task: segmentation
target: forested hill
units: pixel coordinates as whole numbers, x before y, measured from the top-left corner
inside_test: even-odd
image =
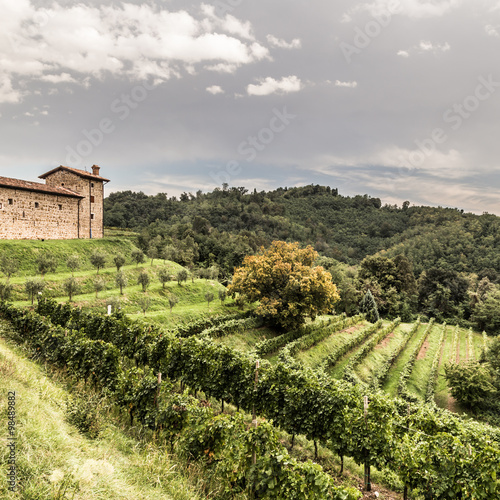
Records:
[[[323,255],[351,264],[358,264],[365,257],[386,249],[389,257],[405,254],[413,264],[416,277],[430,267],[483,274],[495,281],[500,270],[500,253],[497,249],[500,242],[500,218],[487,213],[479,216],[456,209],[412,206],[406,201],[401,208],[393,205],[382,205],[381,200],[367,195],[350,197],[339,195],[336,189],[315,185],[295,188],[280,188],[273,191],[249,192],[244,187],[216,189],[209,193],[183,193],[179,199],[162,193],[152,196],[129,191],[113,193],[105,200],[105,225],[142,231],[141,243],[145,251],[154,237],[159,246],[171,245],[171,252],[178,252],[176,260],[207,265],[217,264],[228,271],[240,263],[243,256],[276,239],[311,244]]]

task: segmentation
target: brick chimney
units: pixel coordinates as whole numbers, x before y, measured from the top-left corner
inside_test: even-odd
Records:
[[[99,176],[100,167],[96,165],[93,165],[92,168],[92,174],[96,176]]]

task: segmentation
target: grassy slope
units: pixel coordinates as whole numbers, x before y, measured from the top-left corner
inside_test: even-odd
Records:
[[[357,368],[356,372],[362,381],[369,382],[372,375],[374,373],[384,364],[388,356],[403,336],[404,333],[411,329],[412,324],[406,324],[402,323],[396,328],[394,332],[387,337],[385,341],[382,342],[374,348]]]
[[[81,257],[82,265],[81,270],[91,270],[92,266],[89,261],[90,255],[96,250],[104,252],[111,256],[121,253],[130,261],[130,254],[136,247],[131,237],[107,237],[109,238],[86,240],[49,240],[45,241],[37,240],[0,240],[0,253],[5,253],[19,261],[20,269],[16,276],[26,277],[37,274],[35,261],[38,255],[44,252],[50,252],[56,257],[58,264],[57,272],[67,272],[66,263],[67,259],[70,255],[77,254]]]
[[[169,499],[190,500],[200,498],[190,481],[172,458],[159,450],[144,446],[127,436],[115,425],[109,424],[99,439],[92,441],[84,437],[73,427],[64,421],[66,391],[46,377],[40,366],[25,359],[18,349],[0,339],[0,389],[3,396],[0,400],[0,427],[7,430],[6,413],[6,395],[9,390],[16,390],[17,442],[17,472],[24,485],[24,492],[13,494],[7,491],[6,474],[0,474],[0,496],[4,498],[18,498],[38,500],[58,498],[91,499]],[[6,447],[1,453],[2,469],[6,470]],[[57,494],[64,486],[68,487],[67,496]],[[0,323],[0,336],[6,327],[4,323]]]

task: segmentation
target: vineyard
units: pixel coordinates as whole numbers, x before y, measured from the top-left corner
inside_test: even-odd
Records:
[[[208,454],[217,462],[218,471],[233,491],[250,491],[259,498],[357,498],[355,492],[336,487],[317,464],[292,460],[277,439],[277,430],[285,430],[290,436],[301,435],[343,457],[351,457],[365,468],[365,486],[369,489],[371,468],[388,468],[399,477],[408,492],[428,498],[497,498],[500,492],[500,431],[437,408],[429,394],[440,393],[443,361],[461,362],[480,355],[485,342],[483,336],[458,328],[433,322],[406,324],[399,321],[368,323],[360,317],[323,317],[317,322],[280,336],[273,335],[248,314],[208,319],[174,332],[132,323],[122,315],[102,316],[41,300],[36,312],[28,312],[2,304],[0,314],[14,325],[22,343],[38,358],[74,374],[96,388],[106,389],[129,414],[130,420],[163,433],[169,440],[182,442],[192,456],[200,458]],[[257,426],[247,430],[241,417],[224,414],[224,403],[265,418]],[[176,389],[178,385],[206,398],[222,403],[222,413],[217,414]],[[240,352],[223,344],[245,335],[258,339],[248,352]],[[189,422],[195,422],[197,431],[182,434]]]
[[[262,327],[235,332],[224,337],[218,336],[216,341],[268,360],[273,363],[289,355],[306,367],[321,370],[333,378],[357,383],[374,390],[380,389],[392,397],[400,396],[409,401],[434,403],[444,409],[457,410],[456,404],[450,396],[444,376],[444,364],[449,363],[461,363],[479,358],[488,341],[486,336],[454,325],[436,324],[433,319],[424,325],[419,319],[412,323],[381,321],[372,325],[365,321],[362,316],[347,317],[337,316],[320,319],[301,329],[277,336],[272,331]]]

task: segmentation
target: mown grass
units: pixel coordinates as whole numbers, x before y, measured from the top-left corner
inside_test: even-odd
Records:
[[[425,324],[421,324],[406,346],[389,371],[383,386],[384,391],[393,397],[397,395],[397,391],[400,375],[413,350],[421,337],[427,325]]]
[[[350,327],[345,330],[334,333],[318,344],[307,350],[299,352],[295,357],[306,366],[313,367],[320,365],[337,346],[345,339],[354,335],[361,329],[369,323],[364,321],[352,327]]]
[[[82,271],[93,269],[89,259],[94,251],[98,251],[106,253],[111,258],[116,254],[121,253],[131,262],[131,252],[137,248],[134,243],[136,237],[112,237],[100,239],[78,240],[0,240],[0,254],[5,254],[19,262],[19,272],[15,275],[19,277],[33,276],[37,274],[36,258],[43,253],[50,252],[55,258],[58,264],[57,272],[63,273],[67,272],[66,262],[69,256],[77,253],[80,257]]]
[[[191,479],[184,465],[163,450],[132,438],[109,419],[98,439],[92,440],[85,437],[65,420],[65,402],[69,394],[61,385],[53,382],[39,365],[24,358],[19,349],[0,339],[0,427],[7,431],[7,391],[16,391],[16,468],[19,490],[15,493],[8,491],[6,473],[0,475],[0,497],[28,500],[42,500],[70,498],[85,500],[124,499],[155,499],[192,500],[204,498],[197,482],[197,478]],[[0,455],[3,471],[7,470],[7,449],[5,446]],[[6,323],[0,323],[0,336],[5,333]]]
[[[216,342],[221,343],[241,352],[247,352],[252,350],[258,342],[279,335],[279,333],[272,329],[267,327],[262,327],[257,329],[250,329],[242,333],[238,333],[215,339]]]
[[[423,400],[425,400],[430,372],[437,350],[441,348],[439,344],[442,328],[441,324],[435,324],[431,330],[424,345],[419,354],[422,355],[421,359],[416,360],[407,384],[408,391]],[[451,330],[448,326],[446,330]]]
[[[368,383],[374,373],[376,373],[378,369],[382,367],[388,356],[392,351],[394,347],[401,339],[407,331],[411,329],[412,324],[407,324],[401,323],[390,335],[391,337],[389,341],[385,340],[385,345],[382,346],[383,341],[373,349],[356,369],[356,373],[361,380]]]

